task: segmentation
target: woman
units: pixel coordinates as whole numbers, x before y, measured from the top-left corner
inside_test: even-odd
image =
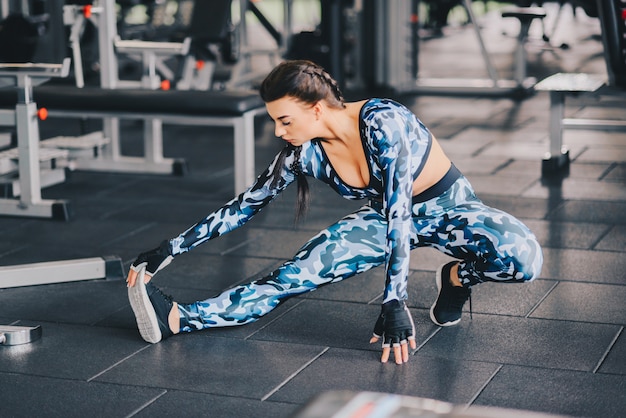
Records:
[[[148,342],[155,343],[176,333],[249,323],[269,312],[285,299],[349,277],[384,264],[386,277],[383,302],[370,342],[383,341],[381,362],[387,362],[392,351],[397,364],[408,361],[410,347],[416,349],[414,323],[406,305],[410,250],[423,246],[433,247],[457,259],[440,267],[435,275],[439,294],[430,311],[432,322],[443,327],[458,323],[472,286],[486,281],[523,282],[532,280],[539,274],[542,262],[541,250],[533,234],[520,222],[509,214],[487,207],[475,195],[469,182],[448,159],[438,142],[417,117],[401,104],[387,99],[373,99],[346,103],[335,81],[320,67],[310,61],[285,61],[270,72],[261,85],[260,94],[275,125],[275,134],[287,144],[250,188],[175,238],[165,241],[156,249],[140,254],[132,265],[127,279],[130,299],[142,337]],[[297,219],[306,209],[308,193],[307,175],[322,180],[347,199],[367,199],[368,203],[319,233],[301,248],[295,256],[267,276],[251,283],[230,289],[213,298],[189,304],[176,303],[148,281],[176,256],[244,224],[295,180],[298,184]]]

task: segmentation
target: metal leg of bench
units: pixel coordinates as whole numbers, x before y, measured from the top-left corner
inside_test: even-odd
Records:
[[[103,158],[111,160],[116,160],[121,156],[120,133],[120,122],[119,118],[115,117],[107,117],[103,119],[103,132],[105,137],[110,138],[110,145],[104,148],[103,153]]]
[[[562,143],[565,100],[565,92],[559,91],[550,91],[550,121],[549,132],[550,146],[549,151],[544,158],[542,162],[542,176],[549,176],[561,173],[569,168],[569,151]]]
[[[40,186],[44,188],[48,187],[65,182],[66,178],[65,171],[62,169],[40,169]],[[5,185],[7,192],[6,197],[11,197],[18,198],[21,194],[21,184],[20,178],[14,180],[9,182]]]
[[[177,175],[182,175],[186,173],[186,161],[169,158],[164,158],[163,151],[163,123],[161,119],[157,118],[144,118],[144,152],[143,169],[149,172],[162,173],[169,173]]]
[[[527,78],[527,60],[528,62],[526,46],[529,30],[533,19],[520,19],[521,26],[517,41],[515,52],[514,67],[514,80],[520,85],[524,84]]]
[[[235,116],[201,115],[189,116],[185,115],[149,114],[113,114],[109,112],[90,112],[88,117],[104,118],[104,135],[110,139],[109,146],[104,147],[101,158],[75,161],[74,167],[86,170],[135,173],[184,174],[186,170],[186,164],[184,160],[162,158],[162,124],[171,124],[193,126],[219,126],[232,127],[234,131],[234,157],[235,175],[234,186],[237,193],[241,192],[247,189],[253,182],[255,178],[255,117],[265,111],[265,107],[257,107]],[[147,157],[134,157],[120,155],[119,118],[135,119],[147,121],[144,131],[144,147]],[[53,116],[70,117],[85,117],[85,113],[73,110],[56,111]]]
[[[254,121],[255,111],[249,111],[240,118],[237,119],[234,125],[234,147],[235,181],[235,193],[241,193],[253,183],[255,174],[255,154],[254,131]]]
[[[120,126],[119,117],[105,117],[103,121],[104,135],[110,139],[109,145],[104,147],[101,156],[95,159],[78,159],[74,164],[74,168],[84,170],[110,172],[159,174],[171,174],[182,175],[186,173],[186,166],[185,161],[163,157],[163,146],[162,121],[158,118],[144,118],[143,140],[144,144],[144,157],[125,156],[121,154]]]
[[[39,157],[39,132],[37,118],[37,107],[35,102],[28,103],[17,103],[15,113],[15,118],[18,140],[19,199],[0,199],[0,215],[51,218],[61,220],[68,220],[70,216],[69,203],[63,200],[44,200],[41,196],[41,177]]]
[[[120,258],[115,256],[98,257],[26,264],[0,267],[0,289],[18,287],[59,283],[99,279],[122,279],[124,275],[123,265]]]

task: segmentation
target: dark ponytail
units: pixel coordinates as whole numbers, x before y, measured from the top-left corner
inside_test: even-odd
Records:
[[[294,154],[294,160],[289,167],[297,178],[297,198],[294,219],[294,224],[298,224],[306,215],[310,201],[310,194],[308,182],[305,175],[302,172],[300,157],[300,154],[302,149],[301,145],[296,147],[288,143],[281,151],[272,172],[273,181],[272,182],[271,187],[275,187],[280,179],[280,171],[283,166],[288,155],[292,153]]]

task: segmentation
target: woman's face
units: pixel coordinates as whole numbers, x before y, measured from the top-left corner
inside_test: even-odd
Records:
[[[275,123],[275,135],[290,143],[295,146],[299,146],[318,136],[316,134],[318,116],[318,110],[315,105],[306,104],[291,97],[287,96],[280,99],[266,103],[266,108],[269,115]]]

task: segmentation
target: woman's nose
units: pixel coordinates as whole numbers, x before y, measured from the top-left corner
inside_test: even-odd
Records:
[[[278,137],[282,137],[285,133],[285,129],[278,124],[276,124],[275,127],[275,136]]]

